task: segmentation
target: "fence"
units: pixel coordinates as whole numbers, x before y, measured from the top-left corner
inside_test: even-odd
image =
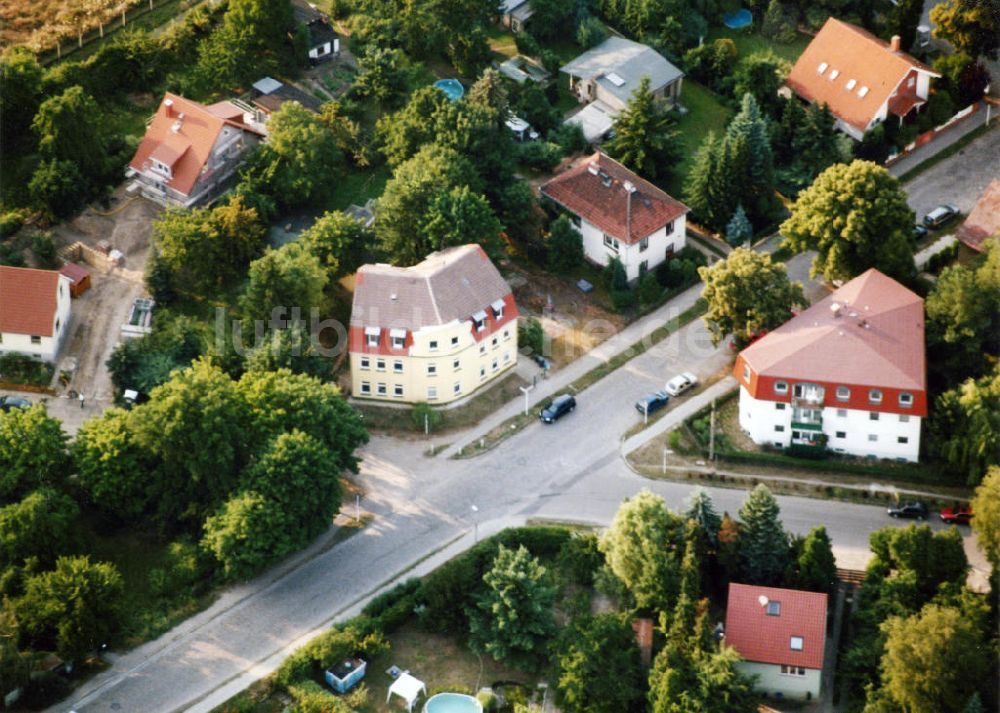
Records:
[[[981,103],[977,102],[956,113],[953,117],[943,124],[917,136],[914,142],[904,147],[902,151],[886,160],[884,166],[889,167],[904,159],[914,151],[930,142],[942,133],[962,123],[979,112],[981,108]]]

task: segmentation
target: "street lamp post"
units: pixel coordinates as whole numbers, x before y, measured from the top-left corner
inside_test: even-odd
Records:
[[[474,543],[478,543],[478,523],[477,514],[479,510],[475,504],[472,504],[470,508],[473,514],[474,532]]]
[[[524,415],[527,416],[528,414],[528,395],[530,391],[534,388],[534,383],[530,386],[520,386],[519,388],[524,395],[525,400],[524,405]]]

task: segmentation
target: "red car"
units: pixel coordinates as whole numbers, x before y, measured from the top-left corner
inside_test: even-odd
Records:
[[[973,516],[973,512],[970,506],[960,506],[958,507],[951,507],[943,508],[940,512],[940,517],[943,522],[950,524],[968,524]]]

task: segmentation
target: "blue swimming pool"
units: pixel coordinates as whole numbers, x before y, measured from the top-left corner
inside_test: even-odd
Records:
[[[735,12],[725,15],[723,19],[725,26],[731,29],[740,29],[748,26],[752,24],[752,13],[747,9],[743,8]]]
[[[455,693],[439,693],[427,700],[424,707],[424,713],[482,713],[482,706],[476,698],[467,695]]]
[[[451,78],[439,80],[434,82],[434,86],[444,92],[450,101],[454,102],[462,98],[464,94],[464,86],[456,79]]]

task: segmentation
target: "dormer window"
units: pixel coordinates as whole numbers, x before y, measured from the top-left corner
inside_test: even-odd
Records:
[[[833,70],[832,70],[828,78],[829,81],[834,81],[839,75],[839,70],[835,69]]]
[[[817,73],[822,76],[828,67],[828,63],[824,62],[823,62],[818,66]]]
[[[780,602],[776,601],[769,601],[766,608],[766,612],[768,616],[780,616]]]
[[[848,91],[852,91],[855,87],[857,83],[858,82],[854,79],[849,79],[847,83],[846,84],[845,89]]]
[[[774,384],[774,389],[775,393],[780,394],[787,394],[788,390],[788,383],[784,381],[776,381]]]
[[[505,305],[503,300],[497,300],[491,304],[491,309],[493,312],[495,320],[499,321],[503,319]]]
[[[472,318],[476,331],[479,332],[484,330],[486,325],[486,315],[485,311],[481,310],[473,314]]]
[[[902,407],[911,407],[913,403],[913,395],[908,392],[903,392],[899,394],[899,405]]]
[[[836,396],[838,400],[843,401],[849,401],[851,392],[849,388],[845,386],[838,386],[836,390]]]
[[[882,400],[882,391],[878,389],[871,389],[869,392],[869,401],[874,404],[879,404]]]
[[[858,90],[857,94],[858,98],[863,98],[868,94],[869,90],[868,86],[863,86]]]
[[[407,333],[405,329],[390,329],[391,347],[395,350],[400,350],[405,348],[406,336]]]
[[[790,646],[791,650],[796,651],[803,651],[804,641],[803,637],[799,636],[790,636]]]
[[[365,330],[366,344],[370,347],[379,347],[381,329],[378,327],[366,327]]]

